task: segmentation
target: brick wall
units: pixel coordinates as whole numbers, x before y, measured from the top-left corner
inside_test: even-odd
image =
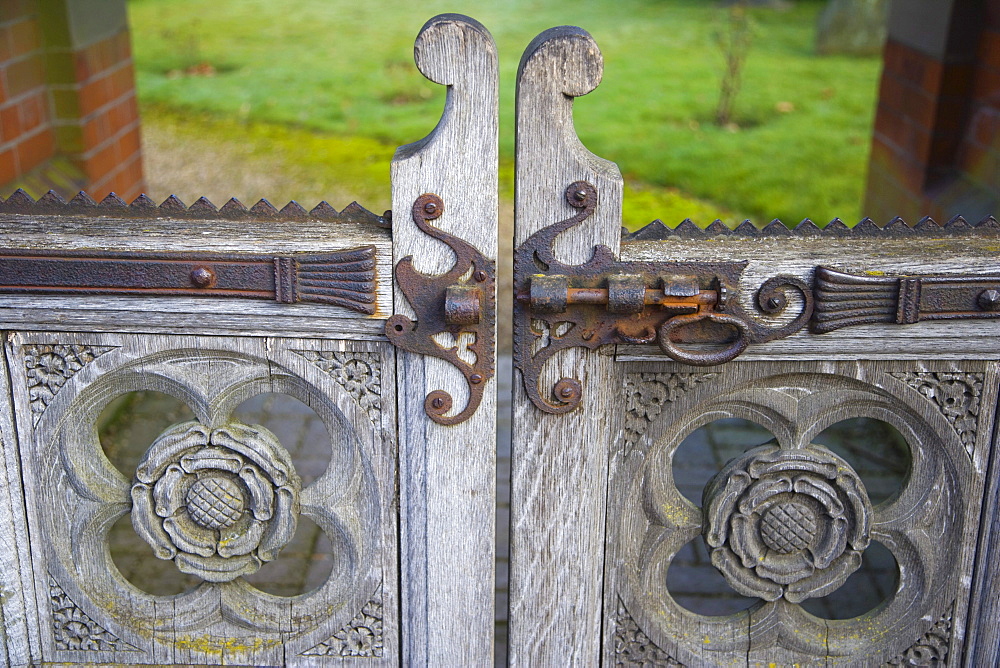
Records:
[[[959,214],[974,221],[991,214],[1000,214],[1000,146],[996,130],[1000,125],[1000,0],[972,3],[962,0],[893,0],[872,142],[864,213],[881,223],[898,215],[912,223],[927,215],[943,222]]]
[[[18,113],[9,128],[2,115],[4,133],[0,147],[0,188],[30,183],[40,190],[50,163],[57,161],[74,171],[73,180],[99,200],[112,191],[127,200],[135,198],[143,188],[138,117],[130,43],[123,0],[0,0],[0,78],[6,85],[5,95],[11,94],[10,81],[19,82]],[[9,53],[2,48],[9,43]]]
[[[42,44],[37,7],[25,0],[0,0],[0,184],[8,183],[43,164],[55,154],[55,142],[50,113],[49,95],[45,77],[45,54]]]

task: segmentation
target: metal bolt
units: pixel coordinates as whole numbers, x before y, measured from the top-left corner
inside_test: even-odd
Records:
[[[576,201],[581,202],[585,201],[589,195],[586,191],[581,189],[574,192],[573,196]]]
[[[439,397],[435,397],[431,402],[433,408],[437,409],[441,409],[445,403],[443,399]]]
[[[983,310],[992,311],[1000,310],[1000,291],[993,289],[987,289],[980,293],[977,300],[979,305]]]
[[[210,285],[214,282],[215,276],[213,272],[209,269],[204,267],[198,267],[191,272],[190,278],[193,284],[198,287],[206,287]]]
[[[782,308],[784,305],[784,300],[778,297],[770,297],[767,302],[768,308],[776,310]]]
[[[483,376],[479,374],[472,374],[469,378],[470,383],[474,384],[478,384],[482,382],[483,380]]]
[[[569,387],[565,387],[560,390],[559,394],[562,398],[567,399],[572,397],[574,393],[573,388]]]
[[[487,276],[486,272],[480,270],[475,272],[474,277],[477,282],[482,282],[486,280]]]
[[[432,202],[427,202],[424,206],[424,212],[429,215],[432,215],[436,213],[438,208],[436,203]]]

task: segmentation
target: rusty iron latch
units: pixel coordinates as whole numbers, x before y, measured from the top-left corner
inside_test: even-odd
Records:
[[[551,413],[566,413],[580,405],[583,390],[578,380],[564,377],[553,386],[550,397],[544,395],[538,385],[542,365],[559,351],[574,347],[594,349],[604,344],[656,344],[675,361],[701,366],[722,364],[735,358],[750,345],[788,336],[806,325],[812,313],[812,294],[807,284],[793,276],[777,276],[769,279],[758,289],[753,303],[760,315],[775,318],[782,315],[789,303],[789,288],[800,294],[798,313],[775,324],[762,324],[745,311],[740,301],[740,278],[747,262],[620,262],[606,245],[595,246],[592,259],[581,265],[565,265],[554,258],[553,245],[557,236],[588,218],[597,206],[597,191],[591,184],[582,181],[571,184],[565,191],[565,200],[578,213],[533,234],[515,251],[514,364],[521,371],[528,396],[539,409]]]
[[[415,313],[416,321],[401,314],[394,315],[386,321],[385,333],[391,343],[407,351],[439,358],[453,364],[463,375],[469,387],[469,400],[462,410],[451,416],[445,415],[454,405],[450,393],[440,389],[433,390],[425,397],[424,411],[434,422],[444,425],[454,425],[465,421],[475,412],[481,402],[486,383],[495,373],[495,336],[496,323],[495,264],[469,243],[429,224],[444,213],[444,201],[436,194],[426,193],[416,199],[411,210],[412,220],[422,232],[447,244],[456,256],[455,264],[447,273],[434,276],[425,275],[414,268],[411,256],[400,259],[395,269],[395,280]],[[472,363],[462,359],[457,344],[462,333],[471,334],[474,340],[466,347],[476,358]],[[456,346],[444,347],[433,338],[444,333],[452,334],[456,342]]]

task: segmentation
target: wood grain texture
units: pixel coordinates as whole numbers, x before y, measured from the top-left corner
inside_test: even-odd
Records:
[[[387,344],[287,338],[186,337],[118,334],[22,332],[9,335],[6,350],[15,402],[31,535],[42,538],[30,542],[32,570],[26,591],[33,589],[42,661],[148,664],[326,665],[340,660],[340,652],[325,653],[364,610],[376,610],[381,624],[376,651],[365,656],[372,665],[399,665],[397,509],[394,497],[396,470],[393,352]],[[111,560],[107,545],[107,529],[127,512],[136,513],[132,473],[116,469],[103,454],[94,423],[106,405],[122,393],[146,390],[165,392],[187,403],[205,429],[228,429],[231,411],[254,395],[273,392],[290,395],[314,410],[331,437],[330,465],[318,479],[300,490],[301,513],[322,527],[338,560],[329,578],[316,589],[297,597],[270,596],[239,579],[208,584],[174,597],[153,596],[123,577]],[[363,373],[375,374],[375,367],[386,372],[360,392]],[[350,384],[325,360],[350,365]],[[173,537],[180,553],[186,545]]]
[[[967,625],[967,643],[964,655],[964,666],[989,666],[1000,665],[1000,511],[1000,424],[997,420],[997,406],[984,404],[982,410],[984,414],[983,431],[989,426],[989,467],[987,473],[987,489],[984,495],[981,524],[979,528],[977,562]],[[996,364],[989,364],[992,378],[1000,376],[1000,367]]]
[[[495,449],[496,379],[489,380],[480,407],[468,421],[450,427],[433,423],[423,411],[426,394],[440,388],[454,397],[454,413],[467,403],[468,389],[460,371],[440,359],[397,351],[401,433],[400,496],[402,512],[404,665],[490,665],[493,655],[495,523]],[[444,201],[444,213],[430,224],[471,243],[488,258],[495,260],[497,244],[497,52],[491,34],[476,21],[459,15],[442,15],[427,21],[417,37],[414,50],[416,65],[428,79],[448,87],[444,111],[437,127],[421,141],[398,148],[392,164],[394,264],[410,255],[417,270],[427,274],[442,274],[453,266],[456,257],[446,245],[420,232],[409,215],[415,199],[425,193],[435,193]],[[395,300],[396,312],[413,318],[413,311],[400,291]],[[462,340],[438,344],[465,346]]]
[[[582,405],[567,415],[542,414],[528,401],[518,372],[514,381],[512,458],[509,665],[597,665],[599,661],[605,508],[609,443],[616,441],[617,423],[603,408],[609,398],[610,358],[574,348],[554,357],[543,371],[540,385],[546,394],[559,377],[578,378],[584,388]],[[598,204],[593,216],[555,241],[555,257],[566,263],[586,263],[597,243],[617,251],[621,216],[622,179],[616,165],[587,152],[575,134],[572,115],[573,99],[597,88],[604,68],[600,51],[591,36],[579,28],[563,27],[542,32],[529,46],[521,59],[517,95],[517,148],[515,222],[515,247],[537,230],[573,216],[574,210],[564,201],[565,188],[577,180],[589,181],[598,191]]]
[[[0,382],[0,454],[3,458],[0,470],[0,622],[0,658],[5,658],[8,666],[26,666],[41,659],[38,631],[38,613],[34,603],[34,589],[24,502],[25,496],[17,434],[9,382],[10,378],[5,360]]]
[[[0,247],[15,249],[145,251],[194,251],[268,253],[323,252],[373,244],[376,248],[376,315],[366,317],[342,307],[307,304],[283,304],[241,299],[159,297],[151,302],[143,297],[0,295],[0,328],[49,330],[161,332],[196,334],[212,330],[222,333],[265,336],[281,331],[293,336],[338,335],[370,340],[382,338],[383,321],[392,312],[391,243],[389,231],[374,225],[301,220],[296,221],[169,218],[133,218],[0,214]]]

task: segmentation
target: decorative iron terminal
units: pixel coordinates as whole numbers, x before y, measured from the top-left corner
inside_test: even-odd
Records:
[[[447,273],[429,277],[413,268],[412,256],[407,256],[398,262],[395,269],[396,282],[416,314],[416,322],[398,313],[387,320],[385,333],[391,343],[405,350],[442,359],[456,367],[466,379],[469,389],[468,404],[452,417],[445,414],[452,408],[453,400],[449,393],[440,389],[434,390],[427,395],[424,406],[426,414],[434,421],[443,425],[454,425],[465,421],[476,411],[482,399],[486,383],[495,373],[494,355],[496,315],[494,263],[470,244],[429,224],[444,212],[444,202],[436,194],[428,193],[416,198],[411,213],[413,221],[422,232],[447,244],[456,255],[455,264]],[[460,333],[471,333],[475,339],[467,348],[475,357],[475,362],[470,364],[461,358],[457,346],[444,348],[432,338],[443,333],[451,333],[458,343]]]
[[[583,391],[577,379],[564,378],[555,384],[551,400],[537,387],[542,365],[557,352],[572,347],[596,348],[606,344],[642,344],[655,342],[674,360],[698,366],[718,365],[734,359],[751,344],[769,341],[799,331],[808,321],[812,312],[812,296],[808,285],[796,277],[780,276],[769,279],[758,290],[754,304],[761,315],[780,316],[788,305],[787,289],[793,289],[801,295],[801,312],[779,326],[769,326],[756,321],[740,306],[739,282],[747,262],[621,262],[606,245],[595,246],[592,259],[582,265],[565,265],[554,258],[553,245],[557,236],[586,220],[599,203],[595,187],[579,180],[565,190],[566,201],[578,213],[533,234],[515,251],[514,363],[522,373],[527,394],[538,408],[549,413],[566,413],[579,406]]]
[[[824,333],[850,326],[874,323],[910,324],[930,320],[1000,318],[1000,275],[967,276],[945,275],[902,276],[878,276],[851,274],[820,266],[815,269],[814,286],[816,305],[810,329],[816,333]]]

